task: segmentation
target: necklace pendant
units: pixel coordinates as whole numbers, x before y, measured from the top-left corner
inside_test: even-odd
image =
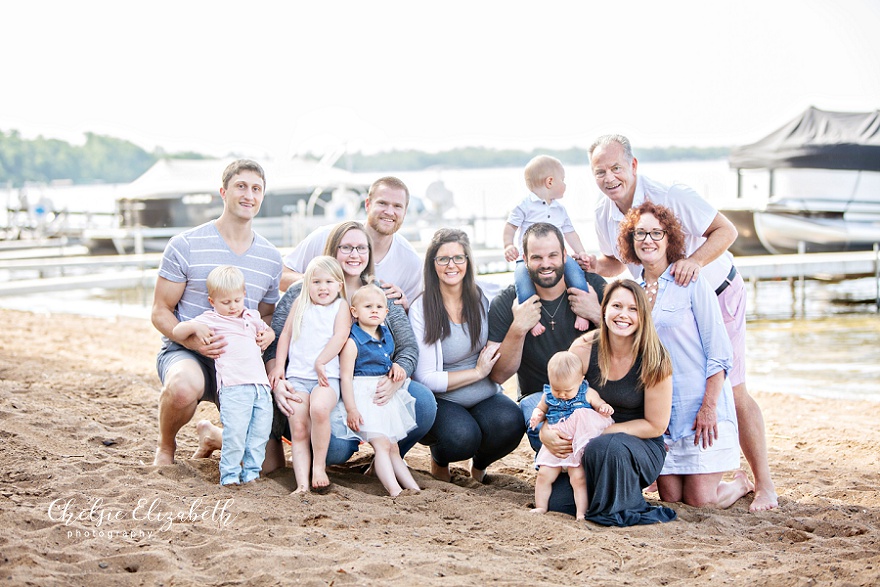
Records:
[[[553,320],[550,321],[551,330],[555,330],[555,321]]]

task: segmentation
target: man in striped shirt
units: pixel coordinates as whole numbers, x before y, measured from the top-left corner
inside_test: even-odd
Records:
[[[265,321],[270,324],[275,304],[280,297],[278,288],[283,267],[280,254],[270,242],[253,231],[252,221],[259,211],[265,192],[265,172],[255,161],[242,159],[229,164],[223,173],[220,194],[225,207],[219,218],[184,232],[171,239],[166,247],[159,269],[152,310],[152,323],[163,334],[163,345],[157,358],[157,370],[163,385],[159,398],[158,420],[159,434],[154,465],[173,464],[176,448],[176,435],[181,428],[191,420],[200,401],[211,401],[218,404],[214,359],[221,355],[227,343],[222,336],[212,335],[206,343],[193,336],[177,341],[171,334],[175,324],[194,318],[210,308],[205,281],[211,270],[220,265],[234,265],[244,273],[246,282],[246,308],[258,310]],[[257,338],[261,348],[265,349],[275,337],[270,328]]]

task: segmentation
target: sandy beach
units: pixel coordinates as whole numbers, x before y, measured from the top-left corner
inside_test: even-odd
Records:
[[[395,585],[690,585],[698,582],[731,585],[875,585],[880,577],[880,438],[876,403],[815,400],[753,389],[766,419],[770,461],[780,496],[778,510],[749,514],[749,495],[724,512],[674,505],[680,519],[668,524],[628,528],[606,528],[558,514],[530,515],[535,475],[527,442],[489,470],[492,483],[482,486],[465,475],[465,463],[456,463],[454,484],[430,478],[428,449],[418,444],[407,459],[424,491],[391,499],[376,479],[361,474],[370,457],[368,445],[344,467],[331,469],[331,492],[290,497],[294,482],[290,468],[237,490],[219,487],[218,453],[209,459],[194,459],[197,419],[220,420],[214,405],[202,403],[196,418],[179,433],[176,465],[151,467],[156,440],[156,401],[159,386],[154,363],[160,337],[147,320],[33,314],[0,309],[0,414],[3,457],[0,504],[0,583],[11,585]]]

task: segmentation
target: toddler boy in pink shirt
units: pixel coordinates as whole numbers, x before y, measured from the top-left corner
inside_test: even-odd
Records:
[[[220,484],[225,485],[247,483],[259,478],[273,419],[273,410],[269,381],[262,358],[262,352],[256,340],[257,334],[265,329],[273,339],[275,334],[258,313],[245,307],[246,285],[244,274],[236,267],[224,265],[211,270],[206,281],[209,302],[213,308],[190,320],[176,324],[172,335],[181,339],[194,334],[207,345],[214,336],[222,335],[227,343],[222,353],[215,361],[220,403],[220,415],[223,428],[223,440],[220,464]]]

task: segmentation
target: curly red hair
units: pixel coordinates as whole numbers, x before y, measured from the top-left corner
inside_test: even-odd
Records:
[[[671,264],[686,257],[685,236],[680,222],[672,210],[664,206],[656,204],[650,201],[646,201],[640,205],[629,210],[620,225],[618,237],[618,245],[623,262],[638,264],[642,263],[635,253],[633,235],[635,231],[635,227],[643,214],[652,214],[666,231],[667,245],[667,261]]]

